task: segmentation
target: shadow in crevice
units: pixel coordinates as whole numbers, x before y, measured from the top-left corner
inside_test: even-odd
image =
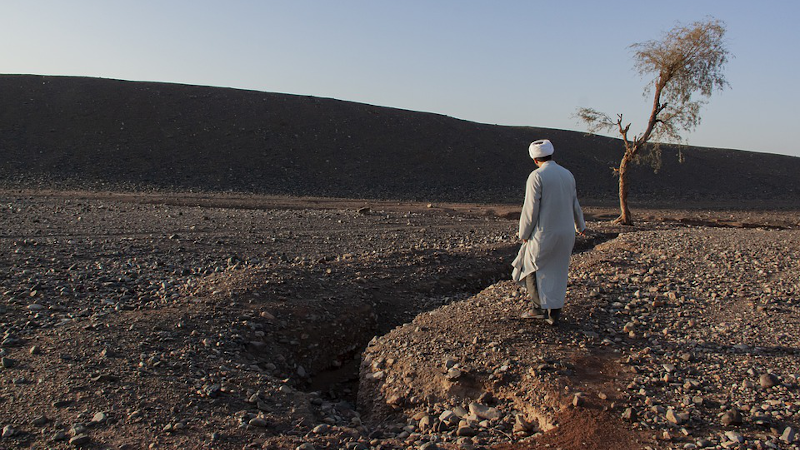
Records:
[[[618,237],[620,233],[614,232],[589,232],[586,237],[580,236],[577,237],[573,249],[573,254],[586,252],[592,250],[597,246],[601,244],[614,239]]]

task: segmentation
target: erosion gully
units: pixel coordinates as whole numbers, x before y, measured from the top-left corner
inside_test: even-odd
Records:
[[[502,244],[468,251],[420,251],[413,255],[404,255],[403,259],[418,261],[413,265],[388,265],[383,267],[391,273],[372,273],[367,283],[342,283],[337,286],[342,298],[357,292],[361,294],[358,308],[348,305],[342,305],[351,312],[342,320],[320,333],[310,333],[313,337],[303,341],[303,348],[295,353],[296,363],[309,370],[309,377],[297,387],[308,392],[320,392],[333,400],[344,400],[356,406],[361,354],[370,340],[412,320],[418,315],[452,302],[467,298],[502,280],[510,279],[510,264],[519,248],[517,244]],[[588,237],[578,237],[572,253],[586,252],[602,243],[617,237],[619,233],[594,233]],[[326,359],[331,363],[315,364],[313,355],[321,354],[307,349],[323,349],[322,353],[334,357]],[[315,329],[314,324],[305,324],[305,329]],[[297,279],[303,279],[303,274],[296,274]],[[350,330],[342,334],[341,329]],[[411,276],[419,277],[408,281]]]

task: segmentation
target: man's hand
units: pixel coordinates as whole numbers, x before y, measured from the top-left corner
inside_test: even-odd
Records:
[[[523,244],[527,243],[529,241],[526,239],[522,239]]]
[[[582,237],[586,237],[588,235],[586,234],[588,229],[586,228],[585,228],[577,233]]]

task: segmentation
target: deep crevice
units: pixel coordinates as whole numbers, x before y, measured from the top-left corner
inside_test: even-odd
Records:
[[[442,283],[436,283],[430,295],[418,295],[416,304],[424,306],[407,311],[404,315],[396,316],[394,321],[385,323],[376,329],[376,336],[382,336],[395,327],[410,322],[418,315],[438,308],[454,301],[459,301],[474,295],[500,281],[510,279],[510,263],[519,248],[516,244],[503,250],[503,256],[489,265],[485,266],[479,271],[458,276],[458,282],[445,284],[451,289],[442,288]],[[363,336],[357,346],[358,350],[342,356],[342,366],[328,368],[314,373],[304,388],[307,392],[319,392],[333,400],[345,400],[354,405],[358,392],[360,359],[363,351],[373,336]],[[589,251],[601,244],[618,237],[619,233],[604,233],[594,232],[587,236],[577,238],[573,250],[573,254]],[[471,259],[481,259],[483,255],[471,255]],[[393,305],[382,305],[386,310]]]

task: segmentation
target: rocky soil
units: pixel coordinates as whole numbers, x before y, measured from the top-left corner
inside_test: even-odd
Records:
[[[796,448],[800,420],[798,303],[800,246],[797,212],[639,211],[643,220],[637,227],[617,228],[602,220],[590,220],[591,236],[577,241],[564,324],[556,327],[517,318],[525,307],[524,292],[507,279],[510,260],[516,252],[514,207],[258,197],[100,194],[96,193],[4,191],[0,195],[0,406],[0,448],[351,448]],[[586,208],[589,219],[606,219],[614,211]]]
[[[618,238],[574,257],[565,323],[556,328],[518,318],[526,306],[523,291],[510,281],[499,282],[469,299],[431,311],[371,342],[364,355],[359,396],[363,411],[378,416],[407,418],[409,448],[430,441],[455,443],[459,448],[518,442],[501,448],[540,448],[548,444],[562,448],[798,448],[797,431],[800,424],[800,281],[800,231],[794,230],[687,228],[660,228],[622,233]]]

